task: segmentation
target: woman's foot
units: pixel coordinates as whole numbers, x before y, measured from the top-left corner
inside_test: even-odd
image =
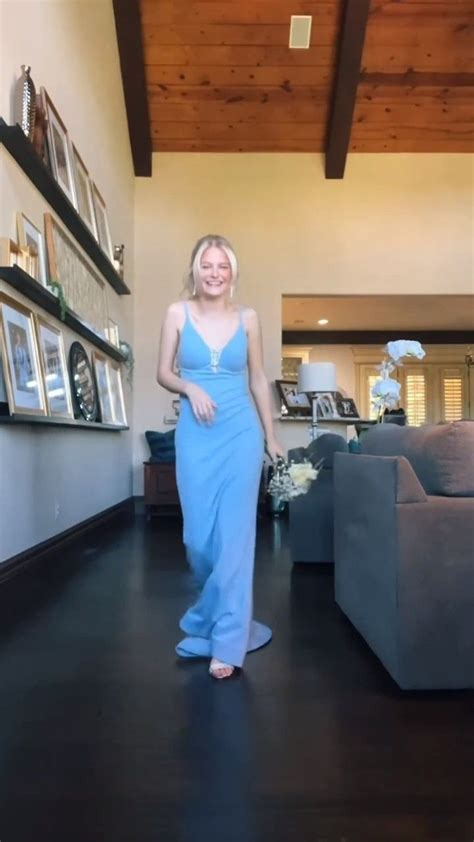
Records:
[[[212,658],[210,663],[209,672],[211,676],[217,679],[222,679],[229,678],[233,673],[235,668],[231,665],[222,662],[216,658]]]

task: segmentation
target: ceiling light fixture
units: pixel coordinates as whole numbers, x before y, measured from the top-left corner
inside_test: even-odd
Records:
[[[292,15],[291,18],[290,28],[289,47],[293,49],[308,49],[310,45],[310,41],[312,20],[312,16],[308,15]]]
[[[330,320],[322,318],[324,319],[319,319],[317,323],[319,324],[317,325],[326,325],[330,322],[328,321]]]

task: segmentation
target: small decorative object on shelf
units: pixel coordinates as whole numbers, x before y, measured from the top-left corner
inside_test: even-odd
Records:
[[[401,384],[390,376],[395,369],[403,365],[402,359],[408,357],[421,360],[425,357],[425,352],[420,343],[413,340],[399,340],[388,343],[384,349],[388,356],[377,368],[381,376],[375,383],[371,390],[373,406],[378,409],[378,422],[382,421],[385,409],[394,408],[400,399]]]
[[[76,406],[79,412],[86,421],[92,422],[96,420],[98,413],[98,403],[97,392],[92,371],[87,354],[82,344],[76,341],[72,343],[69,353],[69,362],[72,390]]]
[[[124,244],[119,245],[113,245],[113,263],[114,267],[121,278],[123,279],[124,275]]]
[[[16,81],[14,93],[14,122],[19,124],[22,130],[31,142],[32,142],[35,125],[36,103],[36,89],[30,75],[31,67],[28,65],[21,65],[22,74]]]
[[[315,466],[310,462],[306,460],[300,463],[289,462],[281,458],[279,458],[273,467],[273,473],[268,485],[267,490],[270,495],[277,498],[281,501],[286,502],[296,497],[307,493],[313,481],[317,479],[322,463],[322,461]]]
[[[60,309],[60,317],[62,321],[65,321],[68,307],[67,301],[64,293],[64,289],[62,284],[58,281],[54,279],[51,279],[48,284],[48,286],[55,295],[57,296]]]
[[[128,342],[124,341],[120,341],[120,350],[124,356],[124,362],[127,372],[127,381],[130,387],[133,387],[134,357],[133,350],[131,346]]]

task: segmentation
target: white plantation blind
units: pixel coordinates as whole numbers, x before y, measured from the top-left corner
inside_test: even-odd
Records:
[[[404,381],[402,392],[402,400],[408,419],[409,424],[415,426],[419,426],[427,422],[427,387],[426,376],[424,372],[416,373],[405,372]]]
[[[458,368],[442,369],[442,416],[444,421],[453,421],[461,419],[464,414],[464,384],[462,371]]]
[[[372,420],[377,419],[378,415],[378,409],[372,405],[372,396],[371,391],[376,382],[380,377],[379,373],[376,374],[369,374],[367,381],[367,405],[369,408],[368,418]]]

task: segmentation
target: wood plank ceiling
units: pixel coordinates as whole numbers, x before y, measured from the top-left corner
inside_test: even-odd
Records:
[[[175,0],[139,0],[152,147],[156,151],[235,152],[271,151],[309,152],[325,150],[341,35],[343,0]],[[371,0],[348,148],[350,152],[473,152],[474,124],[474,8],[472,0]],[[312,15],[311,47],[307,50],[288,49],[290,16],[294,14]]]

